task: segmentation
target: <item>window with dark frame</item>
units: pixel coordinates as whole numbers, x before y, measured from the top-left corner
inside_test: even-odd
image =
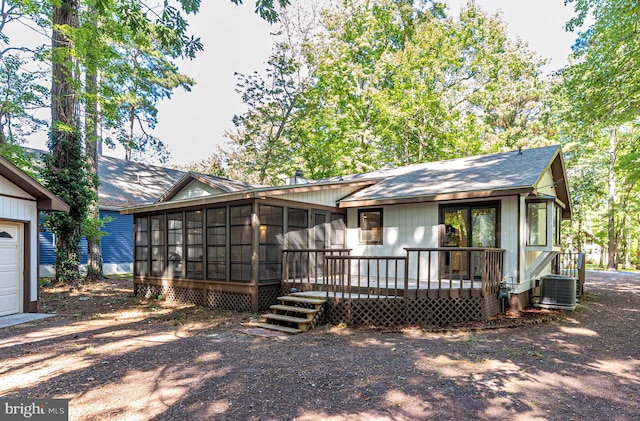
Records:
[[[167,266],[168,272],[167,276],[175,278],[182,277],[183,259],[183,215],[180,211],[180,213],[167,214],[167,243],[168,259]]]
[[[217,208],[213,209],[207,209],[207,278],[211,280],[227,280],[227,250],[226,246],[227,238],[226,208]]]
[[[135,235],[135,255],[134,274],[138,276],[145,276],[149,274],[148,261],[148,220],[146,216],[142,217],[137,217],[134,219]]]
[[[160,215],[153,215],[150,217],[151,233],[151,276],[163,276],[165,269],[165,229],[164,214]]]
[[[345,238],[346,228],[345,217],[343,214],[331,213],[331,229],[330,248],[336,248],[340,249],[345,247]]]
[[[283,208],[269,205],[259,205],[259,212],[260,221],[259,234],[259,252],[260,254],[259,279],[261,281],[281,280],[282,263],[283,227]]]
[[[382,209],[360,209],[358,213],[359,239],[361,244],[383,244],[383,237],[382,233],[383,229],[383,213]]]
[[[190,279],[204,279],[204,264],[203,260],[204,256],[204,244],[203,211],[194,211],[186,212],[186,268],[187,272],[186,277]]]
[[[252,228],[251,223],[252,209],[252,205],[243,205],[239,206],[234,206],[229,208],[230,216],[230,280],[236,282],[242,282],[249,283],[252,279],[252,267],[251,263],[252,255]]]
[[[308,211],[303,209],[289,208],[287,210],[287,248],[292,249],[305,249],[309,247],[308,236],[309,231],[308,226]]]

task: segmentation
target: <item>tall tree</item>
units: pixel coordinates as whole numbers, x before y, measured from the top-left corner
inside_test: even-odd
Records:
[[[33,1],[3,0],[0,4],[0,154],[11,160],[22,169],[35,176],[30,156],[20,147],[31,134],[46,127],[47,121],[37,116],[37,112],[48,106],[49,89],[42,85],[47,73],[38,67],[33,68],[35,64],[40,64],[43,59],[43,50],[40,46],[18,45],[7,35],[11,26],[30,27],[48,21],[42,16],[48,9],[46,5]],[[27,71],[26,67],[27,63],[31,64]]]
[[[73,53],[74,49],[72,41],[73,32],[79,27],[79,0],[62,0],[53,5],[52,22],[53,26],[52,41],[52,99],[51,130],[49,142],[50,154],[44,157],[45,167],[43,175],[50,190],[70,206],[70,213],[54,213],[48,216],[47,223],[56,237],[56,279],[60,281],[71,281],[79,278],[81,223],[86,213],[87,206],[91,199],[92,192],[87,180],[79,116],[79,69]]]
[[[583,29],[574,47],[575,63],[562,70],[564,92],[571,107],[567,116],[578,132],[591,134],[580,139],[588,142],[603,138],[607,138],[607,147],[602,152],[608,163],[607,172],[608,188],[606,196],[608,228],[608,269],[616,269],[618,264],[618,250],[621,238],[615,234],[622,221],[617,219],[622,216],[616,208],[619,194],[617,187],[620,180],[618,163],[629,150],[625,145],[627,136],[620,136],[626,132],[637,132],[639,123],[638,114],[640,107],[640,75],[635,64],[640,60],[640,33],[637,28],[640,17],[640,4],[630,0],[615,1],[607,0],[571,0],[578,15],[566,25],[569,30]],[[584,25],[591,14],[594,23],[585,30]]]
[[[489,16],[470,3],[457,19],[448,16],[440,4],[427,2],[416,5],[410,1],[392,1],[345,0],[320,14],[315,31],[305,39],[303,54],[293,56],[290,68],[308,70],[310,76],[303,85],[289,73],[278,71],[276,59],[269,62],[268,75],[288,75],[277,81],[288,89],[273,90],[273,85],[243,81],[238,85],[249,110],[237,121],[245,131],[229,136],[238,149],[231,166],[246,162],[245,169],[255,169],[257,150],[269,158],[262,168],[266,182],[278,182],[282,172],[294,166],[304,170],[309,177],[316,178],[373,170],[385,165],[395,166],[475,154],[482,151],[493,151],[547,141],[544,137],[554,134],[545,120],[547,88],[540,76],[541,61],[529,52],[524,45],[509,41],[504,24],[498,16]],[[274,59],[288,50],[289,40],[276,44]],[[274,115],[280,123],[287,119],[284,131],[263,129],[273,126]],[[263,141],[263,133],[276,133],[278,137]],[[281,106],[289,100],[295,97],[295,107]]]

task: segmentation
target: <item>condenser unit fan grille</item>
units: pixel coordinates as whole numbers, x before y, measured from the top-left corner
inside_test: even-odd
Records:
[[[575,307],[576,303],[576,278],[570,276],[560,275],[548,275],[542,277],[540,286],[541,290],[541,299],[540,304],[564,307]]]

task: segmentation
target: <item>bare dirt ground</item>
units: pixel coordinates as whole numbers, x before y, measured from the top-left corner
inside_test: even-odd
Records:
[[[47,288],[43,294],[43,312],[56,312],[58,316],[0,330],[0,398],[70,398],[70,420],[561,420],[640,420],[640,274],[587,272],[587,301],[574,313],[535,312],[501,318],[485,324],[469,324],[447,329],[419,327],[390,330],[323,326],[298,336],[258,336],[251,326],[257,315],[218,311],[132,296],[130,280],[107,280],[88,285]]]

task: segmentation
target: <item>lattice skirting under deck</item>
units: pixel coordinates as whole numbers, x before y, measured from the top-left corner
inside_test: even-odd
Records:
[[[270,285],[268,286],[263,286],[259,287],[258,292],[258,303],[259,311],[263,311],[268,310],[271,305],[277,304],[277,297],[287,294],[280,285]]]
[[[168,301],[176,302],[189,303],[219,309],[241,311],[251,311],[252,298],[250,294],[235,293],[231,292],[212,291],[200,289],[168,286],[141,284],[134,284],[134,290],[136,295],[140,295],[148,298],[161,296]]]
[[[317,322],[337,325],[343,323],[355,326],[445,325],[458,322],[489,319],[500,312],[500,300],[496,297],[444,298],[420,298],[404,299],[398,298],[376,299],[358,299],[346,300],[330,298],[318,318]],[[135,293],[148,298],[162,296],[169,301],[192,303],[213,308],[240,311],[252,311],[252,296],[248,294],[177,287],[142,284],[134,284]],[[278,285],[259,287],[258,301],[259,311],[268,310],[269,306],[276,303],[278,296],[286,294]]]
[[[329,299],[326,305],[326,319],[329,324],[334,324],[388,326],[417,325],[444,325],[466,321],[479,321],[486,320],[498,314],[500,309],[499,299],[495,297],[473,297],[469,298],[442,298],[432,299],[426,298],[406,299],[355,299],[351,300]]]

